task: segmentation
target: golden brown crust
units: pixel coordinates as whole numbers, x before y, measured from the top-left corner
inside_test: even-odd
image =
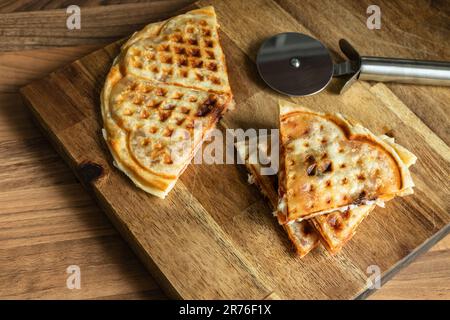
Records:
[[[224,54],[220,44],[215,13],[213,7],[207,7],[200,10],[195,10],[168,20],[156,28],[145,29],[134,36],[125,45],[126,50],[124,53],[123,62],[129,73],[145,78],[194,89],[218,93],[230,93]],[[139,41],[134,40],[135,36]]]
[[[341,249],[354,235],[358,226],[363,220],[375,207],[375,205],[362,205],[355,208],[346,210],[343,212],[337,211],[327,214],[317,216],[311,219],[310,220],[321,235],[321,241],[330,253],[334,254],[340,251]]]
[[[291,223],[283,225],[283,229],[284,228],[291,242],[294,246],[296,253],[302,258],[308,254],[312,250],[318,246],[320,237],[314,227],[307,221],[296,222],[296,221]]]
[[[286,173],[280,181],[280,199],[285,202],[284,210],[280,211],[279,220],[283,223],[299,219],[306,219],[351,205],[359,205],[379,200],[390,200],[393,196],[402,194],[406,189],[410,190],[413,185],[409,171],[396,150],[382,139],[375,136],[366,129],[338,114],[332,115],[315,112],[286,102],[280,102],[280,166],[286,165]]]

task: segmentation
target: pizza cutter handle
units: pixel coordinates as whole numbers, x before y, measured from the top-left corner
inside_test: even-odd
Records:
[[[370,80],[382,82],[394,82],[420,84],[431,85],[450,86],[450,62],[430,61],[426,61],[403,59],[376,57],[360,57],[360,70],[358,79],[365,80]]]
[[[367,57],[361,56],[347,40],[341,38],[339,45],[342,51],[350,60],[344,63],[335,66],[335,75],[351,75],[341,89],[341,93],[348,89],[354,81],[359,79],[386,82],[395,82],[421,84],[431,85],[450,86],[450,62],[434,61],[426,61],[407,59],[403,59],[379,57]]]

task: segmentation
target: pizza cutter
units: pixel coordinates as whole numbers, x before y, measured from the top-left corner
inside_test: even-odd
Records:
[[[333,77],[341,77],[346,80],[341,88],[340,93],[344,92],[356,80],[369,80],[385,82],[394,82],[450,86],[450,62],[426,61],[392,58],[360,56],[347,40],[341,39],[339,45],[341,50],[349,60],[337,64],[333,63],[329,50],[319,41],[307,35],[293,32],[286,32],[269,37],[261,46],[257,54],[256,63],[259,74],[269,87],[283,94],[291,96],[305,96],[317,93],[324,89],[330,82]]]

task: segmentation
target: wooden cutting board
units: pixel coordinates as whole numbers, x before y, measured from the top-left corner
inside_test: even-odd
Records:
[[[139,190],[125,176],[112,166],[112,160],[102,139],[99,95],[106,75],[120,45],[115,43],[93,53],[20,90],[37,120],[83,184],[96,198],[114,224],[165,290],[174,297],[190,299],[243,298],[247,299],[282,298],[349,298],[362,297],[369,293],[367,268],[372,265],[380,266],[384,281],[409,260],[447,234],[450,228],[449,191],[449,173],[450,151],[447,145],[416,117],[392,91],[382,84],[355,83],[343,96],[336,95],[334,85],[319,95],[291,100],[313,109],[344,113],[356,119],[377,134],[387,133],[418,156],[418,163],[411,169],[416,186],[414,195],[389,202],[384,209],[378,208],[363,222],[354,238],[339,255],[331,256],[321,247],[302,259],[296,257],[286,236],[273,217],[269,206],[256,188],[248,184],[245,167],[232,165],[190,165],[168,197],[160,200]],[[273,1],[233,1],[199,1],[198,6],[214,4],[221,27],[221,40],[226,56],[237,105],[236,110],[228,113],[221,122],[224,126],[234,128],[275,128],[277,120],[276,100],[281,97],[265,87],[257,75],[254,61],[257,48],[266,37],[282,31],[296,31],[314,35]]]

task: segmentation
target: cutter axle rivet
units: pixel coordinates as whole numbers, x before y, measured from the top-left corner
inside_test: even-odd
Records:
[[[300,61],[299,59],[294,57],[294,59],[293,57],[290,61],[290,65],[295,68],[299,68],[300,66]]]

